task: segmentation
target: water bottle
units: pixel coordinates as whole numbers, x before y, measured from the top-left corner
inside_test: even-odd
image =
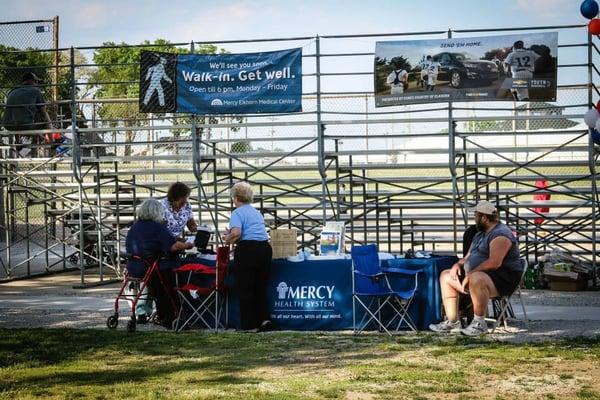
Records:
[[[311,255],[311,252],[306,248],[304,248],[302,252],[303,252],[303,258],[306,260],[308,260]]]

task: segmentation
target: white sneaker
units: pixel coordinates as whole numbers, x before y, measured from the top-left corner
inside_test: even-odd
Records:
[[[437,324],[430,324],[428,328],[432,331],[440,333],[456,333],[460,332],[462,328],[460,320],[452,322],[448,320],[445,320]]]
[[[461,330],[461,334],[467,336],[479,336],[487,333],[488,328],[486,322],[482,323],[474,319],[471,323],[467,328]]]

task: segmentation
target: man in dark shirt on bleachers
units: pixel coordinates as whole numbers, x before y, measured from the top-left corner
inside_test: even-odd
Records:
[[[24,131],[48,129],[52,129],[52,122],[47,111],[45,98],[39,88],[40,79],[33,72],[28,72],[23,75],[22,80],[22,85],[15,88],[10,91],[7,97],[2,123],[5,129],[11,131]],[[16,144],[38,144],[43,142],[44,134],[34,135],[30,135],[20,134],[15,137]],[[17,151],[21,157],[27,157],[31,151],[30,148],[17,146]]]

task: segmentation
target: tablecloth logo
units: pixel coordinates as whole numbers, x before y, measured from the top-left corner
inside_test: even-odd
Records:
[[[278,295],[278,299],[282,300],[285,299],[331,299],[333,296],[333,292],[336,286],[310,286],[312,285],[304,286],[288,286],[286,282],[280,282],[276,288]]]
[[[280,299],[285,299],[289,288],[285,282],[280,282],[277,287],[278,297]]]

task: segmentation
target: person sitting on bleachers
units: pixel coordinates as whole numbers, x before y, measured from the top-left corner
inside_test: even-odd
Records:
[[[487,333],[487,325],[484,318],[489,299],[510,294],[514,291],[520,282],[523,266],[520,261],[520,256],[517,241],[512,232],[505,224],[499,222],[497,210],[492,203],[485,201],[480,201],[475,208],[475,220],[478,229],[467,255],[454,264],[451,269],[443,271],[440,276],[440,281],[442,296],[446,319],[440,323],[428,326],[432,331],[460,333],[469,336],[476,336]],[[459,297],[460,293],[469,295],[473,304],[474,318],[469,326],[462,329],[458,314]]]
[[[46,105],[46,101],[39,87],[41,79],[32,72],[28,72],[23,75],[21,85],[11,90],[6,99],[4,114],[2,118],[2,124],[6,130],[19,132],[24,131],[48,129],[52,129],[53,125],[48,113]],[[22,145],[40,145],[44,140],[48,141],[43,134],[39,134],[28,136],[23,133],[17,134],[14,141],[17,143],[16,150],[19,156],[24,157],[30,156],[31,151],[31,147],[23,147]]]

